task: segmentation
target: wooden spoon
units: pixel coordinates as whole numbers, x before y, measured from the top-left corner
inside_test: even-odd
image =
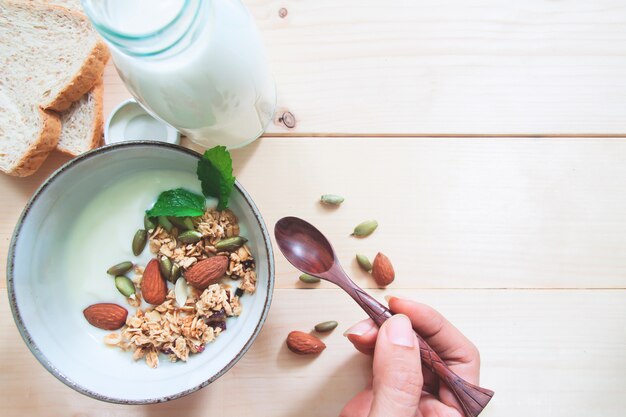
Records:
[[[394,314],[391,311],[360,288],[349,278],[341,266],[330,243],[320,231],[308,222],[296,217],[286,217],[279,220],[275,226],[275,236],[278,245],[283,254],[292,265],[303,272],[336,284],[349,294],[375,322],[379,326]],[[444,383],[450,388],[460,403],[467,417],[477,417],[494,395],[493,391],[476,386],[464,380],[453,372],[424,340],[420,335],[416,333],[419,343],[422,363],[434,373]]]

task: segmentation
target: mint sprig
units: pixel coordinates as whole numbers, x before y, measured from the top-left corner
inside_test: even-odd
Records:
[[[148,217],[166,216],[183,217],[191,216],[189,217],[202,216],[205,211],[206,201],[205,197],[194,193],[182,188],[163,191],[159,196],[156,202],[152,208],[146,211]]]
[[[206,151],[197,166],[197,176],[201,182],[202,190],[205,196],[218,198],[217,210],[223,210],[227,208],[230,195],[234,188],[235,178],[232,173],[232,161],[229,151],[223,146],[217,146]]]

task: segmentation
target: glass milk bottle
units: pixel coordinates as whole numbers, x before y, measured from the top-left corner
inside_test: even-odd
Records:
[[[150,114],[173,126],[196,143],[205,146],[224,145],[230,148],[241,147],[259,137],[272,119],[275,107],[276,95],[273,79],[269,71],[260,38],[252,18],[240,0],[82,0],[83,8],[96,29],[106,41],[119,74],[131,93]]]

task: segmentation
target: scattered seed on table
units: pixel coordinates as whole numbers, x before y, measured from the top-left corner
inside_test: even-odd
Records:
[[[320,279],[314,276],[304,273],[299,277],[300,281],[301,281],[305,283],[311,284],[320,282]]]
[[[318,332],[329,332],[333,330],[338,326],[338,322],[336,321],[326,321],[315,325],[315,330]]]
[[[350,236],[360,237],[364,237],[368,236],[374,232],[378,226],[378,222],[375,220],[368,220],[361,223],[355,227],[353,232]]]

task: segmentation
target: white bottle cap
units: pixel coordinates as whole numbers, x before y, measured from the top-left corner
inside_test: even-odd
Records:
[[[180,133],[171,126],[151,116],[133,99],[129,99],[119,104],[111,113],[106,123],[104,131],[104,138],[105,144],[110,144],[124,141],[141,140],[151,140],[171,143],[176,144],[180,144]]]

